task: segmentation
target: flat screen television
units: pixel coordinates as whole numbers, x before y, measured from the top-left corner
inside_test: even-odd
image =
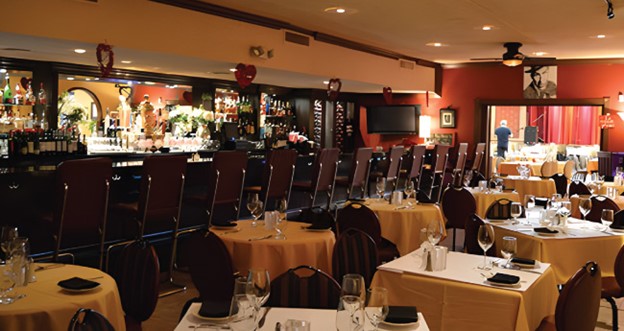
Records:
[[[420,105],[394,105],[392,106],[379,106],[367,107],[367,129],[368,133],[387,134],[418,134],[420,109]]]

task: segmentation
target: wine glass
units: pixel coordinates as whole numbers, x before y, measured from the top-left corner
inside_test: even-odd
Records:
[[[519,217],[522,213],[522,205],[518,202],[512,202],[511,207],[510,213],[513,218],[513,224],[517,224],[518,222],[517,217]]]
[[[383,202],[386,185],[386,178],[384,177],[378,177],[376,181],[376,190],[379,197],[380,202]]]
[[[347,274],[343,276],[340,299],[337,311],[336,320],[336,326],[339,331],[347,331],[360,330],[364,325],[363,305],[365,301],[366,295],[364,278],[358,274]]]
[[[435,219],[431,221],[430,221],[427,227],[427,237],[429,242],[434,246],[438,244],[444,232],[444,226],[443,222],[439,219]]]
[[[287,212],[288,202],[284,197],[283,199],[278,200],[276,208],[277,212],[278,210],[279,216],[275,222],[275,228],[277,233],[274,239],[279,240],[285,240],[286,238],[283,232],[287,226]]]
[[[4,254],[4,256],[8,258],[13,240],[18,237],[18,228],[13,226],[2,226],[0,234],[0,248]]]
[[[250,269],[248,274],[246,286],[246,294],[248,299],[252,304],[257,316],[260,309],[268,300],[270,293],[270,281],[269,272],[265,269]],[[258,319],[254,323],[257,329]]]
[[[378,324],[385,319],[388,314],[389,310],[388,299],[388,292],[386,288],[380,287],[371,287],[367,292],[366,302],[365,307],[365,311],[366,315],[371,323],[374,327],[374,331],[378,331]]]
[[[253,217],[253,220],[251,224],[253,228],[257,226],[257,219],[254,213],[255,210],[259,208],[259,203],[262,203],[259,199],[259,194],[257,193],[249,193],[247,197],[247,202],[246,206],[250,213]]]
[[[581,213],[583,217],[583,219],[586,219],[586,217],[589,213],[590,212],[592,207],[592,203],[590,198],[581,198],[579,201],[579,210]]]
[[[479,246],[483,249],[484,255],[484,260],[483,265],[478,267],[478,269],[487,270],[491,269],[487,262],[487,252],[493,244],[494,240],[494,230],[491,224],[485,223],[480,226],[478,233],[478,240]]]
[[[242,331],[253,330],[255,321],[256,311],[253,303],[247,295],[247,287],[248,283],[247,278],[241,277],[235,278],[234,292],[232,298],[230,309],[230,315],[229,328],[235,331]]]
[[[14,298],[9,295],[15,285],[15,277],[13,267],[10,260],[7,259],[3,264],[0,264],[0,304],[10,304],[14,302]]]
[[[509,236],[505,236],[503,237],[501,253],[506,260],[507,258],[507,262],[501,267],[509,269],[514,269],[514,267],[511,263],[511,258],[516,255],[517,249],[517,241],[516,237]]]
[[[613,223],[614,217],[614,211],[610,209],[603,209],[601,213],[601,222],[604,226],[605,224],[605,230]]]
[[[551,208],[557,209],[561,208],[562,197],[561,194],[556,193],[552,195],[551,198],[550,202]]]
[[[530,225],[531,223],[529,215],[529,211],[534,209],[535,205],[535,197],[536,196],[528,194],[524,196],[524,203],[526,220],[525,225]]]
[[[414,182],[410,180],[408,180],[405,185],[404,192],[406,196],[406,199],[409,199],[414,192]]]

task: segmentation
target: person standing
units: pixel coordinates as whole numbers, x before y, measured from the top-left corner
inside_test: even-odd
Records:
[[[513,137],[513,133],[507,126],[507,120],[501,120],[500,125],[495,131],[497,138],[497,156],[505,158],[505,155],[508,149],[509,138]]]

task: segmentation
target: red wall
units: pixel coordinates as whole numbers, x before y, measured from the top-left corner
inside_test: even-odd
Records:
[[[523,67],[506,67],[502,65],[491,66],[477,66],[447,69],[443,70],[441,98],[430,98],[428,107],[424,95],[406,95],[394,96],[394,104],[421,104],[422,115],[430,115],[432,119],[432,133],[444,133],[457,132],[458,142],[468,142],[471,147],[475,145],[474,134],[475,99],[523,99]],[[624,122],[617,115],[617,111],[624,111],[624,104],[617,101],[618,91],[624,91],[624,81],[619,77],[624,77],[624,64],[579,64],[575,65],[558,65],[558,88],[557,95],[559,99],[598,98],[609,97],[609,101],[605,105],[605,113],[611,113],[615,123],[615,129],[608,129],[606,146],[608,151],[624,151]],[[403,138],[423,141],[415,136],[386,136],[375,134],[370,135],[366,133],[365,112],[360,111],[360,130],[363,143],[367,146],[382,146],[387,150],[390,146],[400,143]],[[448,107],[456,109],[457,129],[439,129],[439,109]],[[372,97],[364,97],[358,100],[362,106],[385,104],[381,95]]]

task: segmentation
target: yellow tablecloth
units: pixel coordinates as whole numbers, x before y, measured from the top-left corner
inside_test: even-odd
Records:
[[[272,279],[292,268],[302,265],[308,265],[316,267],[330,274],[332,273],[331,262],[332,253],[335,242],[335,234],[331,231],[308,231],[301,228],[309,225],[297,222],[289,222],[284,232],[287,238],[286,240],[277,240],[273,238],[261,240],[249,241],[250,238],[256,238],[277,233],[273,231],[265,230],[264,225],[260,224],[255,228],[251,226],[251,221],[238,221],[238,227],[240,231],[233,233],[223,233],[230,230],[212,230],[222,239],[231,255],[235,269],[244,274],[251,268],[263,268],[268,270]]]
[[[587,164],[587,170],[589,173],[598,171],[598,165],[599,167],[598,160],[599,159],[591,159],[593,160],[589,160]]]
[[[536,176],[541,176],[541,169],[543,162],[501,162],[499,165],[498,173],[505,175],[519,175],[517,170],[517,166],[521,164],[525,164],[531,168],[531,175]],[[565,162],[559,161],[557,163],[557,173],[563,173],[564,171]]]
[[[88,308],[96,310],[102,314],[109,320],[116,330],[121,331],[125,330],[124,314],[121,304],[119,293],[114,279],[101,271],[96,269],[72,265],[65,265],[57,268],[47,269],[36,272],[37,281],[25,287],[19,287],[14,290],[14,294],[25,294],[25,297],[11,304],[0,306],[0,330],[18,330],[22,331],[33,330],[55,330],[64,331],[68,329],[69,322],[79,308]],[[57,284],[60,280],[68,279],[75,276],[87,279],[93,279],[102,285],[89,292],[74,293],[68,292],[60,288]]]
[[[577,218],[581,218],[581,214],[579,208],[580,197],[576,195],[571,197],[570,198],[571,205],[572,211],[571,216]],[[619,195],[611,199],[618,205],[619,209],[624,209],[624,196],[619,196]],[[589,196],[581,196],[584,197],[589,198]]]
[[[408,202],[404,201],[402,209],[397,209],[397,206],[391,205],[387,202],[380,203],[373,199],[369,199],[366,203],[378,216],[381,227],[382,236],[394,243],[402,256],[420,247],[423,239],[419,238],[421,229],[426,228],[430,221],[435,220],[445,220],[438,205],[432,204],[416,204],[415,200],[409,199],[412,204],[411,208],[405,208]]]
[[[523,201],[524,195],[529,194],[533,195],[537,197],[546,197],[550,198],[552,194],[556,193],[556,187],[554,181],[551,179],[542,179],[538,177],[531,177],[528,179],[521,179],[516,176],[510,176],[506,177],[503,177],[504,181],[504,185],[506,189],[514,189],[518,193],[520,201]]]
[[[608,194],[607,193],[607,188],[610,187],[614,187],[617,191],[617,195],[624,193],[624,185],[616,185],[612,182],[605,182],[601,187],[600,191],[599,189],[599,194],[604,195]]]
[[[371,286],[380,286],[388,289],[389,305],[400,305],[417,306],[418,310],[423,313],[431,330],[448,331],[464,330],[495,331],[515,330],[520,331],[535,330],[544,317],[554,313],[554,308],[558,297],[554,272],[549,268],[544,273],[530,288],[523,292],[491,287],[408,273],[397,273],[378,269],[373,279]]]
[[[481,218],[485,218],[486,211],[491,204],[497,200],[505,198],[512,201],[521,202],[519,196],[517,192],[503,191],[505,192],[494,192],[492,191],[489,193],[482,192],[477,189],[470,189],[470,191],[473,195],[475,199],[477,209],[477,213]]]

